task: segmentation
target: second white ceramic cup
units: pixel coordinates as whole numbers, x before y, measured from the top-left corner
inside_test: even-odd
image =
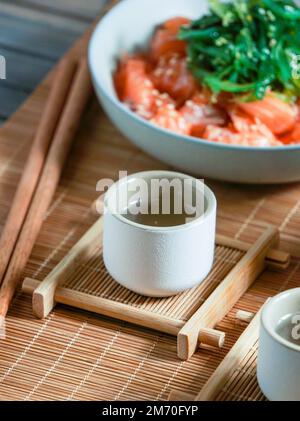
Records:
[[[191,288],[203,281],[211,269],[213,263],[215,243],[216,201],[214,194],[208,187],[204,185],[204,212],[190,222],[181,225],[166,227],[143,225],[126,218],[121,212],[114,212],[113,205],[117,199],[117,195],[128,194],[128,183],[132,183],[138,178],[142,178],[148,183],[153,179],[170,179],[178,178],[183,181],[188,178],[196,180],[189,176],[180,173],[165,171],[148,171],[135,174],[120,180],[107,191],[105,198],[104,230],[103,239],[103,254],[105,266],[112,277],[123,286],[139,294],[156,297],[170,296]]]
[[[295,288],[284,292],[270,299],[265,305],[262,311],[259,344],[257,375],[260,387],[267,398],[272,401],[300,401],[300,346],[293,343],[280,336],[276,331],[276,327],[280,319],[286,315],[300,313],[300,288]]]

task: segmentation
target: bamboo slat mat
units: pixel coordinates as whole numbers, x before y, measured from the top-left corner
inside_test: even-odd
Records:
[[[89,313],[60,306],[45,320],[37,320],[32,315],[30,298],[18,292],[7,317],[7,336],[0,344],[0,400],[79,400],[166,399],[171,389],[196,395],[246,326],[236,323],[234,315],[237,309],[256,311],[268,297],[284,289],[300,286],[300,184],[265,187],[232,185],[206,180],[215,192],[219,203],[218,220],[218,231],[222,234],[251,242],[259,236],[265,223],[272,223],[280,228],[282,238],[281,245],[295,256],[289,268],[283,272],[273,272],[265,271],[217,328],[226,332],[226,341],[224,349],[201,349],[187,362],[176,359],[176,338]],[[103,114],[96,100],[92,100],[88,108],[60,183],[25,271],[24,276],[42,280],[95,220],[90,211],[90,205],[97,196],[96,183],[100,178],[109,177],[118,178],[118,170],[126,170],[130,173],[141,170],[168,168],[141,152],[120,135]],[[16,113],[0,130],[0,224],[3,225],[28,152],[31,140],[51,85],[51,74]],[[219,399],[263,399],[251,374],[255,369],[255,357],[249,357],[228,382]],[[69,54],[78,54],[85,42],[81,41]],[[176,310],[179,317],[187,317],[188,308],[181,312]]]
[[[225,401],[229,400],[233,401],[240,400],[244,400],[259,401],[266,400],[258,385],[256,375],[256,365],[258,346],[257,342],[253,348],[252,348],[244,359],[240,366],[235,369],[220,393],[218,394],[217,399],[219,401]]]

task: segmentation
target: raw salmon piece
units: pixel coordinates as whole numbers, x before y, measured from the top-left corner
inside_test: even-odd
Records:
[[[181,58],[176,54],[169,56],[165,56],[161,58],[152,74],[152,80],[155,86],[159,91],[168,93],[179,105],[183,105],[185,101],[193,96],[197,89],[197,84],[193,76],[188,69],[185,58]]]
[[[166,21],[163,26],[166,30],[167,29],[175,34],[177,34],[182,26],[185,26],[190,24],[191,22],[191,20],[187,18],[183,17],[174,17],[176,18],[172,18]]]
[[[170,110],[174,110],[176,109],[174,100],[167,94],[166,93],[162,94],[158,91],[155,89],[152,90],[152,96],[153,94],[150,104],[151,105],[147,107],[144,105],[137,105],[135,111],[142,117],[146,119],[150,119],[153,118],[160,109],[168,108]]]
[[[153,90],[154,98],[154,107],[153,111],[156,113],[159,109],[164,108],[166,107],[170,109],[174,109],[176,108],[176,104],[174,100],[171,98],[169,94],[165,93],[161,93],[157,90],[155,89]]]
[[[181,115],[183,116],[189,127],[189,131],[190,135],[200,138],[206,126],[211,124],[214,125],[224,126],[227,120],[226,113],[221,109],[216,106],[208,104],[207,97],[202,94],[204,93],[197,93],[192,99],[188,100],[180,110]]]
[[[300,100],[299,98],[297,102],[298,114],[298,118],[295,125],[291,131],[287,133],[279,139],[285,144],[296,144],[300,143]]]
[[[274,137],[270,138],[262,131],[258,130],[258,131],[253,130],[253,131],[250,130],[242,133],[238,132],[232,127],[224,128],[217,126],[210,125],[206,127],[202,137],[213,142],[223,143],[235,145],[252,146],[261,147],[278,146],[283,144]]]
[[[251,102],[242,103],[238,103],[239,108],[246,112],[249,115],[257,118],[264,124],[275,134],[281,134],[290,130],[291,130],[296,121],[298,112],[297,107],[289,104],[283,101],[272,94],[268,94],[263,100]]]
[[[125,58],[119,65],[114,77],[115,85],[120,100],[128,104],[130,108],[147,118],[151,118],[151,111],[153,110],[154,94],[155,90],[152,82],[147,73],[147,68],[148,64],[144,59],[132,57],[134,58]]]
[[[280,138],[281,141],[285,144],[295,144],[300,143],[300,121],[298,121],[291,132],[288,133],[281,137]]]
[[[207,140],[219,143],[233,144],[237,142],[238,141],[240,141],[239,136],[235,131],[229,128],[223,128],[219,126],[211,125],[207,125],[202,135],[203,138]]]
[[[185,18],[178,17],[178,18],[171,19],[165,22],[165,24],[157,29],[155,33],[151,42],[151,58],[156,61],[163,55],[176,53],[182,56],[186,55],[186,43],[178,39],[178,33],[181,26],[189,24],[191,21]]]
[[[235,106],[228,108],[229,113],[234,129],[238,132],[245,132],[249,131],[250,127],[251,126],[255,124],[255,119],[244,111]]]
[[[261,139],[261,137],[265,138],[268,145],[274,146],[278,144],[278,140],[269,128],[264,124],[256,117],[255,118],[251,116],[242,110],[235,106],[229,108],[229,114],[231,118],[233,126],[235,130],[249,139],[254,139],[254,135]],[[264,141],[260,140],[258,141],[263,145]]]
[[[138,105],[136,112],[142,117],[149,119],[153,118],[161,109],[165,109],[166,108],[170,110],[174,110],[176,109],[175,105],[176,105],[174,100],[166,93],[161,93],[157,90],[155,89],[151,92],[153,92],[153,100],[151,104],[151,108],[149,109],[145,112],[145,107],[139,107]]]
[[[166,106],[160,108],[155,115],[150,121],[154,124],[162,128],[167,129],[179,134],[188,134],[188,126],[184,119],[177,110],[170,106]]]

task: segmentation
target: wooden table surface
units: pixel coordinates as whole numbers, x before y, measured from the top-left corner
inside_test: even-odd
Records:
[[[0,54],[6,58],[6,80],[0,80],[0,123],[4,122],[18,107],[34,89],[54,64],[97,16],[106,0],[0,0]]]

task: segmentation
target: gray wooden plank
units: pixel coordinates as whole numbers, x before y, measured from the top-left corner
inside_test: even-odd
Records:
[[[2,12],[0,14],[0,46],[10,49],[14,51],[18,51],[24,54],[32,54],[50,60],[56,60],[68,49],[81,33],[82,31],[77,32],[46,25],[42,23],[36,22],[30,20],[8,15]]]
[[[107,0],[16,0],[0,0],[0,54],[6,58],[7,80],[0,80],[0,124],[13,113],[51,68],[54,64],[83,32],[100,11]]]
[[[23,53],[12,51],[8,49],[0,48],[0,54],[4,56],[6,60],[6,78],[5,83],[7,87],[9,85],[24,91],[31,92],[43,78],[46,74],[53,66],[55,62],[52,60],[44,59],[39,57],[29,56]]]
[[[86,19],[82,19],[77,17],[65,15],[60,16],[59,14],[52,13],[48,8],[40,10],[35,7],[31,8],[21,4],[19,5],[6,0],[0,0],[0,12],[6,14],[17,17],[30,20],[36,22],[43,23],[47,25],[66,30],[74,31],[78,33],[83,31],[89,23]]]
[[[5,85],[5,81],[1,80],[0,83],[0,118],[5,119],[9,117],[24,101],[27,97],[29,93],[16,89],[9,86]]]
[[[108,0],[84,0],[86,1],[78,0],[3,0],[6,2],[12,4],[19,5],[24,7],[35,8],[36,10],[45,11],[63,16],[67,16],[89,21],[95,18],[103,6]]]

